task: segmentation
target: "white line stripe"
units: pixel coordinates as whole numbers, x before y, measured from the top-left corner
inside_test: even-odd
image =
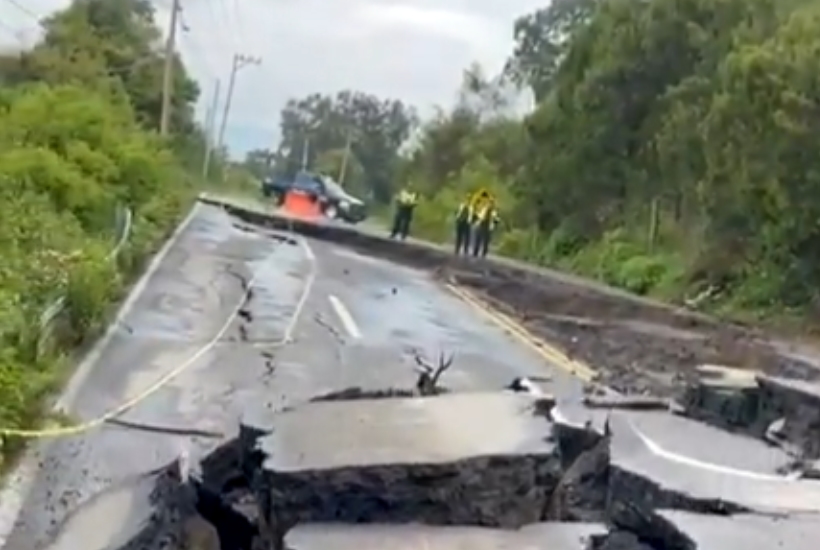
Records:
[[[341,301],[340,299],[333,295],[329,295],[329,300],[332,307],[348,334],[355,339],[361,339],[362,335],[354,319],[346,307]]]
[[[639,430],[632,421],[628,419],[628,425],[641,440],[651,454],[668,461],[708,471],[762,481],[777,482],[793,482],[799,479],[795,476],[786,476],[760,473],[707,462],[691,457],[672,452],[664,448]],[[560,411],[559,406],[554,406],[551,412],[554,422],[575,426],[580,426],[580,424],[570,422],[566,416]]]
[[[657,456],[673,462],[718,473],[762,481],[777,482],[789,482],[796,481],[796,478],[784,476],[760,473],[707,462],[691,457],[675,453],[667,450],[644,434],[632,424],[632,427],[635,432],[651,452]]]
[[[316,262],[316,257],[314,251],[309,245],[306,239],[302,238],[302,242],[307,259],[312,263]]]

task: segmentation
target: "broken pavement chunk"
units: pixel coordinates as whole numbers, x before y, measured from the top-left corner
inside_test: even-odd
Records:
[[[50,544],[42,550],[137,550],[161,548],[172,550],[187,548],[187,538],[191,536],[187,520],[196,515],[194,510],[195,500],[193,493],[182,482],[180,464],[176,461],[154,472],[133,477],[93,497],[81,505],[58,527]]]
[[[755,437],[768,440],[795,454],[808,458],[820,458],[820,387],[817,383],[779,377],[766,376],[758,372],[710,365],[705,365],[697,368],[699,379],[686,388],[681,403],[684,415],[721,428],[745,433]]]
[[[741,514],[729,517],[706,516],[676,511],[662,511],[658,513],[688,538],[696,550],[726,550],[732,548],[747,550],[770,550],[774,549],[793,550],[815,550],[820,540],[820,516],[812,514],[801,514],[785,517]]]
[[[408,525],[355,525],[319,524],[296,526],[287,537],[288,546],[298,550],[326,550],[331,548],[337,550],[451,550],[457,548],[467,548],[471,550],[506,550],[510,549],[551,550],[585,550],[589,536],[604,533],[605,529],[600,525],[577,523],[542,523],[524,527],[519,530],[508,530],[472,527]]]
[[[785,477],[743,469],[742,464],[731,466],[698,459],[695,451],[704,441],[691,441],[693,451],[685,455],[669,452],[646,435],[626,413],[617,412],[612,414],[612,432],[610,487],[611,494],[623,499],[631,505],[650,510],[654,508],[671,508],[710,513],[737,513],[749,510],[774,513],[820,512],[820,484],[809,481],[797,481]]]
[[[420,397],[345,401],[328,401],[305,404],[277,416],[272,434],[261,439],[260,446],[270,456],[264,467],[277,472],[320,470],[354,466],[412,463],[444,463],[471,457],[526,453],[547,454],[552,452],[552,445],[545,440],[551,429],[549,422],[533,413],[536,400],[526,394],[500,393],[456,394],[427,398]]]
[[[556,484],[560,469],[553,444],[548,441],[550,422],[534,413],[535,398],[520,393],[447,395],[431,398],[406,398],[308,403],[278,416],[272,435],[260,439],[259,446],[268,457],[254,488],[259,502],[267,503],[263,513],[278,538],[293,524],[307,522],[396,523],[418,522],[427,524],[504,527],[513,528],[540,521],[547,499]]]

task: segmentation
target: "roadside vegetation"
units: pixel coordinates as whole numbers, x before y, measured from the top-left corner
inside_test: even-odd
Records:
[[[200,92],[177,58],[170,137],[158,136],[161,100],[162,65],[161,39],[150,4],[144,0],[76,0],[69,8],[42,21],[44,36],[32,49],[0,53],[0,279],[0,428],[33,428],[42,420],[45,399],[63,380],[73,353],[98,334],[114,304],[188,209],[196,193],[218,181],[204,182],[199,178],[205,135],[193,122],[193,106]],[[66,303],[51,331],[42,332],[42,315],[62,295]],[[123,212],[130,209],[133,221],[130,236],[115,258],[111,255],[126,217]],[[21,447],[13,438],[5,439],[0,460]],[[225,155],[217,152],[214,174],[222,173]]]
[[[503,74],[491,75],[476,66],[468,68],[454,107],[444,108],[415,128],[401,126],[392,136],[411,136],[408,148],[382,140],[379,146],[390,153],[373,166],[374,132],[358,123],[371,109],[349,117],[330,96],[307,110],[310,115],[282,117],[283,135],[294,136],[275,156],[277,166],[287,164],[287,154],[302,155],[298,140],[306,134],[323,136],[312,152],[316,159],[337,158],[347,135],[368,137],[353,144],[354,186],[373,188],[388,172],[391,188],[412,183],[425,197],[417,212],[416,231],[433,240],[449,240],[456,203],[470,190],[486,186],[498,195],[505,223],[495,245],[499,253],[595,278],[612,285],[742,319],[775,323],[799,319],[802,328],[820,321],[820,153],[820,71],[816,70],[820,46],[820,6],[803,0],[555,0],[548,6],[515,21],[516,43]],[[522,90],[534,96],[535,108],[523,117],[520,99]]]

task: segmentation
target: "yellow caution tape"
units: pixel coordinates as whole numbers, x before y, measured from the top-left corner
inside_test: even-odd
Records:
[[[31,430],[0,428],[0,436],[9,436],[30,439],[41,439],[70,436],[80,434],[102,426],[123,414],[161,389],[195,363],[218,343],[231,326],[245,302],[244,297],[229,316],[215,336],[209,342],[190,357],[137,395],[109,410],[100,416],[88,421],[68,426],[47,427],[39,430]],[[270,348],[277,348],[285,345],[292,341],[292,334],[301,316],[308,298],[315,282],[316,276],[315,258],[306,241],[302,238],[301,242],[307,253],[307,257],[311,260],[312,269],[304,287],[304,289],[282,338],[279,342],[271,343]],[[255,278],[250,280],[244,295],[245,299],[254,286]]]
[[[596,370],[582,362],[573,359],[568,356],[564,352],[532,334],[529,330],[510,317],[498,311],[477,297],[470,291],[452,284],[446,284],[445,287],[451,292],[480,312],[492,322],[513,336],[530,349],[550,363],[575,376],[585,382],[592,382],[596,379],[598,374]]]

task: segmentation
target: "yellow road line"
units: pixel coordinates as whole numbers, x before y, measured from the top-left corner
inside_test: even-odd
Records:
[[[520,323],[507,315],[498,311],[466,289],[448,283],[444,287],[478,311],[486,318],[513,336],[523,344],[548,362],[586,382],[594,382],[598,374],[596,370],[582,362],[571,358],[558,348],[548,343],[534,335]]]
[[[231,313],[213,339],[186,360],[160,378],[153,384],[135,396],[95,418],[85,422],[68,426],[48,428],[37,430],[27,430],[0,428],[0,436],[10,436],[28,439],[39,439],[61,437],[76,435],[100,427],[109,421],[123,414],[160,390],[194,364],[219,342],[234,321],[245,302],[243,298]],[[315,258],[306,240],[302,238],[301,242],[311,263],[311,271],[305,285],[304,289],[281,340],[270,345],[271,349],[280,347],[291,342],[296,325],[301,316],[316,279],[317,272]],[[245,296],[250,292],[254,285],[256,277],[249,282]]]

